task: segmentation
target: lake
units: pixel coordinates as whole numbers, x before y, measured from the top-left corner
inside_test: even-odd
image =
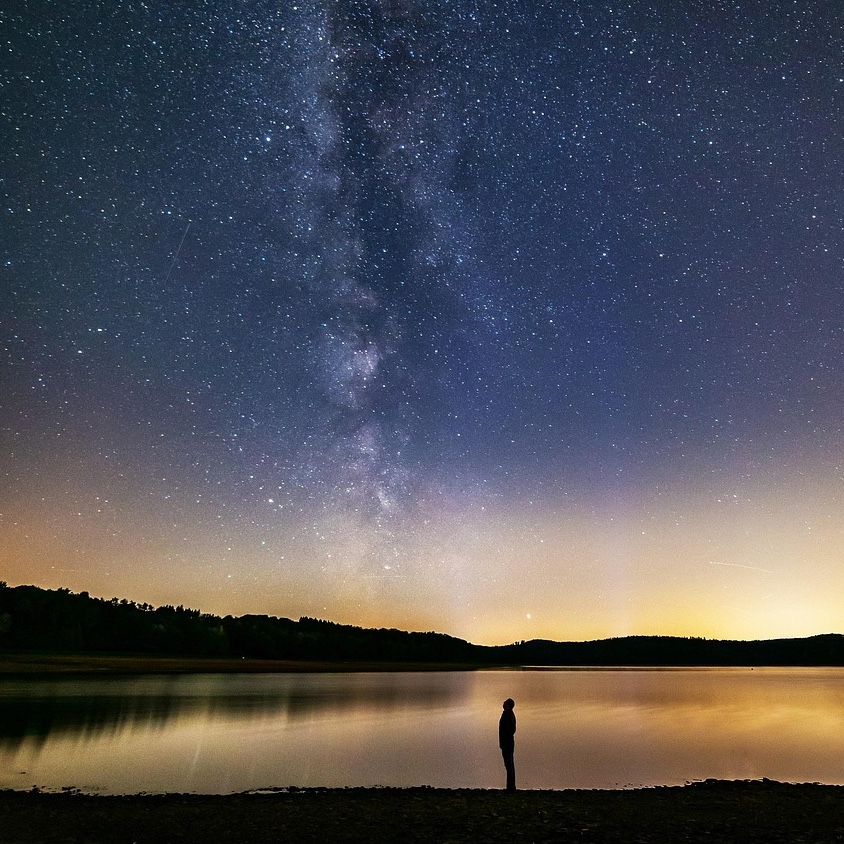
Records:
[[[123,678],[0,679],[0,788],[57,790],[68,786],[95,793],[178,792],[225,793],[288,786],[412,786],[499,788],[505,774],[497,746],[497,722],[505,697],[515,698],[517,720],[516,762],[519,788],[611,788],[682,783],[711,777],[737,779],[766,777],[784,781],[844,784],[844,668],[749,669],[555,669],[461,672],[146,676]]]

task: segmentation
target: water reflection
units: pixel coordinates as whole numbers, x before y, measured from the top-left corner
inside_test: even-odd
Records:
[[[193,719],[222,720],[280,716],[289,720],[341,713],[352,713],[357,709],[393,711],[414,707],[430,708],[448,703],[461,694],[459,686],[425,682],[426,675],[378,674],[379,683],[372,683],[370,674],[323,674],[257,675],[223,675],[153,676],[138,678],[53,678],[31,681],[0,681],[0,746],[15,746],[23,741],[79,733],[92,737],[101,733],[160,728],[174,721]]]
[[[427,784],[443,787],[501,787],[503,772],[497,746],[497,720],[503,698],[514,697],[519,726],[515,753],[521,786],[529,788],[604,787],[681,783],[689,779],[766,777],[794,781],[844,782],[844,669],[686,669],[649,671],[593,670],[370,674],[218,675],[0,681],[0,787],[57,789],[69,785],[96,792],[177,791],[226,792],[278,786],[410,785]]]

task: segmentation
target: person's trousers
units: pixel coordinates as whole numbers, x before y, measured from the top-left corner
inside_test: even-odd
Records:
[[[506,791],[511,792],[516,791],[515,769],[514,760],[514,748],[502,748],[502,753],[506,774]]]

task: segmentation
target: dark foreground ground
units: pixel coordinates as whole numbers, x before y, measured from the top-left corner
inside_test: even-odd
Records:
[[[687,786],[623,791],[525,791],[514,795],[482,790],[394,789],[317,789],[223,796],[176,795],[111,797],[0,791],[0,843],[5,844],[90,844],[167,842],[193,844],[226,844],[230,842],[325,844],[336,842],[428,842],[440,844],[464,842],[605,842],[615,844],[693,842],[789,842],[844,842],[844,787],[784,784],[767,781],[711,782]]]

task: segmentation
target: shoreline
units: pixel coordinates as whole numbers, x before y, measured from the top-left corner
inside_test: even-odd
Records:
[[[289,660],[121,654],[0,653],[0,678],[26,678],[72,676],[131,676],[161,674],[230,674],[343,673],[370,672],[378,673],[403,672],[528,671],[655,671],[724,669],[729,670],[755,670],[793,668],[816,669],[840,666],[728,665],[631,665],[624,664],[564,665],[503,664],[478,662],[456,663],[450,662]]]
[[[275,660],[265,659],[126,655],[52,654],[28,654],[0,654],[0,677],[72,676],[87,675],[91,676],[159,674],[242,673],[325,673],[467,671],[485,669],[518,670],[518,667],[489,665],[476,663],[457,663]]]
[[[665,842],[832,842],[844,839],[844,786],[784,783],[765,780],[710,780],[685,785],[619,790],[531,790],[508,794],[496,790],[415,788],[286,788],[224,795],[162,794],[99,796],[66,792],[0,791],[0,827],[4,844],[55,844],[81,841],[202,844],[293,842],[323,844],[327,841],[382,843],[408,840],[420,844],[486,842],[613,842],[617,844],[655,844]]]

